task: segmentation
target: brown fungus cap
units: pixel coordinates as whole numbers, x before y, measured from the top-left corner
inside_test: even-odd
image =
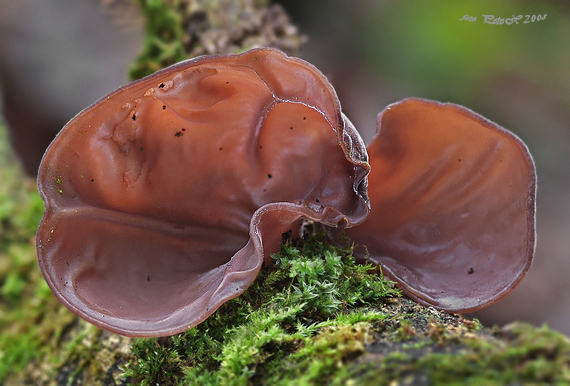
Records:
[[[362,221],[369,211],[366,195],[367,154],[361,139],[349,121],[342,115],[336,93],[323,75],[311,65],[272,49],[261,49],[234,56],[213,56],[182,62],[119,89],[80,113],[65,126],[44,154],[37,181],[47,207],[37,235],[38,260],[44,276],[56,296],[74,313],[101,327],[127,336],[162,336],[181,332],[203,321],[224,302],[242,293],[255,279],[264,259],[278,250],[283,232],[297,229],[303,217],[329,225],[352,226]]]
[[[404,292],[420,303],[452,312],[474,311],[497,301],[511,291],[530,267],[535,250],[535,202],[536,180],[534,164],[526,146],[513,134],[467,109],[460,106],[417,99],[407,99],[387,107],[379,116],[377,135],[368,147],[371,169],[368,179],[371,211],[364,224],[346,231],[351,239],[366,247],[369,260],[382,265],[386,274],[397,282]]]
[[[379,116],[377,135],[368,149],[372,171],[368,178],[368,156],[360,137],[341,110],[334,90],[323,75],[311,65],[272,49],[261,49],[234,56],[213,56],[182,62],[122,88],[92,105],[68,123],[49,147],[40,166],[38,184],[47,208],[37,236],[38,259],[44,276],[57,297],[76,314],[101,327],[127,336],[160,336],[178,333],[203,321],[224,302],[242,293],[254,280],[263,262],[270,263],[269,254],[278,250],[283,232],[299,230],[302,218],[342,230],[365,249],[363,257],[383,267],[386,274],[416,301],[452,312],[477,310],[502,298],[520,281],[532,262],[535,242],[535,168],[527,148],[516,136],[463,107],[411,98],[388,106]]]

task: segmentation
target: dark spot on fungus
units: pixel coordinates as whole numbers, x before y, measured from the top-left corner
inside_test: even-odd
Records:
[[[367,150],[353,125],[342,112],[334,90],[323,74],[307,63],[272,49],[258,49],[238,55],[212,56],[181,62],[123,87],[84,110],[65,126],[44,154],[37,182],[46,208],[37,236],[37,260],[51,290],[74,313],[107,330],[130,336],[165,336],[179,333],[203,321],[220,306],[249,287],[263,264],[272,264],[271,254],[278,251],[284,235],[300,234],[303,219],[321,223],[328,229],[343,229],[356,244],[365,245],[370,254],[362,257],[382,266],[384,273],[417,302],[451,312],[471,312],[493,303],[512,290],[526,272],[534,255],[535,219],[535,174],[533,162],[524,144],[511,133],[460,106],[410,98],[389,106],[378,117],[378,132]],[[157,98],[145,98],[154,87],[165,88],[175,76],[180,86],[160,94],[165,114],[154,114]],[[170,134],[174,122],[186,126],[173,135],[180,137],[188,127],[192,140],[187,146],[172,146]],[[283,126],[301,116],[311,130],[306,138],[302,131],[284,134]],[[125,125],[124,106],[137,104],[136,125]],[[465,280],[465,270],[477,259],[477,285]],[[149,272],[167,279],[158,286],[143,283]],[[232,145],[231,151],[220,153],[213,144],[221,138]],[[56,188],[63,169],[66,193]],[[101,182],[95,187],[81,175],[90,175]],[[269,193],[264,182],[278,173]],[[153,143],[144,155],[137,151],[146,143]],[[255,152],[262,141],[267,151]],[[84,127],[90,127],[82,136],[75,135]],[[314,211],[315,202],[327,210]],[[221,87],[232,80],[232,89]]]
[[[132,116],[132,120],[135,121],[136,120],[136,116],[134,113]]]
[[[472,267],[470,267],[467,273],[470,275],[474,273],[474,268]]]
[[[164,111],[166,109],[166,105],[163,105],[162,108]]]

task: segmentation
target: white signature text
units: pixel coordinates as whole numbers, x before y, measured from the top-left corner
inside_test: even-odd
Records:
[[[542,15],[512,15],[512,17],[506,18],[496,17],[493,15],[482,15],[483,19],[483,23],[498,25],[507,24],[505,25],[518,24],[526,24],[541,21],[546,19],[547,14]],[[465,15],[459,20],[463,20],[471,22],[475,22],[478,18],[473,16]]]

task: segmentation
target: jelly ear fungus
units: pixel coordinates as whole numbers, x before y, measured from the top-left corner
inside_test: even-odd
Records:
[[[47,150],[40,166],[38,184],[47,208],[36,238],[40,268],[53,292],[72,312],[103,328],[128,336],[162,336],[181,332],[203,321],[224,302],[242,293],[256,277],[264,260],[279,250],[282,232],[298,229],[302,217],[333,226],[339,222],[350,226],[362,221],[369,209],[361,188],[368,169],[365,147],[350,122],[342,115],[336,93],[323,75],[314,66],[271,49],[261,49],[234,56],[215,56],[186,61],[125,86],[87,108],[66,125]]]
[[[238,55],[204,57],[179,63],[119,89],[81,112],[64,127],[45,153],[38,174],[38,184],[46,209],[36,237],[39,266],[53,292],[71,311],[98,326],[128,336],[161,336],[175,334],[197,325],[228,300],[242,294],[255,279],[263,262],[270,264],[270,254],[279,250],[283,232],[298,232],[303,218],[321,223],[334,234],[344,232],[367,252],[360,257],[380,265],[404,292],[419,302],[451,312],[475,311],[502,298],[514,288],[532,263],[535,243],[535,168],[527,148],[516,136],[463,107],[412,98],[388,106],[379,116],[377,134],[367,150],[356,130],[342,112],[334,88],[314,66],[273,49],[257,49]]]
[[[405,293],[420,303],[451,312],[468,312],[477,310],[497,301],[513,289],[530,267],[535,249],[535,205],[536,177],[534,163],[524,143],[510,132],[461,106],[411,98],[390,105],[378,116],[378,132],[368,148],[371,170],[368,180],[371,212],[362,225],[346,231],[350,238],[366,247],[369,260],[382,266],[385,274],[392,278]]]

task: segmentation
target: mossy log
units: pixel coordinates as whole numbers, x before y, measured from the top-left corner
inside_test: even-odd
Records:
[[[350,249],[344,250],[328,244],[317,232],[300,240],[286,240],[272,267],[263,267],[259,278],[245,294],[225,304],[204,323],[179,335],[155,339],[131,339],[101,330],[77,318],[56,300],[43,279],[36,263],[34,233],[44,210],[33,180],[26,178],[10,151],[4,128],[0,127],[0,346],[0,384],[7,385],[308,385],[482,384],[570,384],[570,341],[563,335],[544,327],[537,328],[523,323],[514,323],[502,328],[485,328],[479,322],[421,306],[402,296],[396,288],[370,267],[356,265]],[[140,0],[139,5],[148,19],[145,48],[131,73],[134,79],[184,58],[207,53],[235,53],[258,45],[278,47],[294,55],[303,40],[280,8],[268,7],[265,2],[239,1]]]
[[[356,265],[349,249],[343,250],[328,244],[318,233],[301,240],[286,240],[272,267],[264,267],[259,278],[245,294],[227,303],[204,323],[182,334],[156,339],[131,339],[101,330],[77,318],[55,299],[42,277],[35,259],[34,231],[43,209],[34,181],[25,177],[7,146],[6,134],[2,127],[0,138],[0,205],[0,385],[194,385],[289,385],[352,384],[357,385],[424,384],[567,384],[570,380],[570,343],[568,338],[546,327],[537,328],[524,323],[515,323],[503,328],[484,328],[479,322],[421,306],[402,296],[394,286],[368,267]]]

